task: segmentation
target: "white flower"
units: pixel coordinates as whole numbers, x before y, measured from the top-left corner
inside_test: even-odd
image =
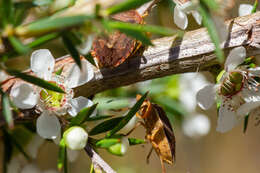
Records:
[[[8,76],[5,72],[0,70],[0,83],[8,78]]]
[[[197,114],[199,115],[195,115],[191,116],[184,120],[182,127],[184,134],[192,138],[198,138],[204,136],[208,134],[210,129],[210,122],[207,116],[206,116],[202,114]]]
[[[73,64],[69,72],[65,77],[61,75],[55,75],[54,70],[55,60],[49,50],[45,49],[40,49],[32,53],[31,60],[31,68],[34,73],[39,77],[51,82],[64,90],[65,94],[55,92],[38,87],[33,86],[27,83],[18,83],[13,86],[11,90],[10,95],[14,103],[18,108],[23,109],[29,109],[35,107],[42,113],[37,120],[37,133],[42,137],[48,139],[54,139],[59,136],[60,130],[60,124],[59,119],[55,116],[60,115],[64,115],[68,112],[71,116],[75,116],[82,108],[92,105],[92,101],[87,99],[83,97],[73,98],[74,94],[72,88],[74,88],[84,84],[91,80],[94,76],[93,66],[85,60],[81,60],[82,64],[82,68],[81,71],[76,64]]]
[[[197,5],[190,1],[189,1],[182,4],[176,4],[175,8],[174,9],[174,21],[176,25],[180,28],[184,30],[187,28],[188,24],[188,19],[187,14],[189,14],[191,13],[194,18],[199,25],[201,25],[202,21],[202,17],[201,16],[197,10],[195,10]]]
[[[245,16],[251,14],[253,7],[251,4],[240,4],[239,9],[239,16]]]
[[[215,101],[215,97],[221,101],[221,105],[219,110],[219,114],[217,127],[217,131],[221,132],[225,132],[231,129],[236,125],[249,113],[256,108],[260,106],[260,98],[259,83],[255,78],[260,76],[260,68],[251,68],[247,69],[243,66],[239,67],[237,66],[243,63],[246,56],[246,51],[244,47],[237,47],[232,50],[229,54],[225,63],[225,72],[222,77],[219,84],[215,85],[211,84],[201,89],[197,94],[197,99],[199,106],[203,109],[208,109],[212,106]]]
[[[179,80],[179,86],[181,90],[179,99],[184,107],[184,108],[190,112],[194,112],[196,108],[197,103],[196,100],[196,96],[197,92],[204,86],[209,84],[208,83],[203,75],[199,73],[184,73],[186,74],[181,74]]]
[[[83,43],[79,45],[76,47],[80,54],[84,55],[88,54],[88,53],[90,50],[91,49],[94,38],[94,35],[88,35]]]
[[[79,150],[83,149],[86,145],[88,139],[88,135],[86,131],[81,127],[77,126],[74,126],[65,131],[64,136],[65,143],[68,148],[72,150]]]

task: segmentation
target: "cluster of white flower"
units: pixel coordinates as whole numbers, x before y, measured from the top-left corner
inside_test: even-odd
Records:
[[[208,134],[210,130],[210,122],[207,116],[202,114],[198,114],[196,111],[197,102],[196,99],[196,94],[199,90],[202,87],[208,84],[208,83],[203,75],[199,73],[189,73],[185,74],[181,74],[179,82],[180,88],[181,90],[179,99],[182,104],[187,111],[189,115],[186,115],[184,120],[182,124],[183,133],[187,136],[193,138],[198,138],[204,136]]]
[[[259,83],[256,78],[260,77],[260,67],[252,68],[248,68],[248,69],[244,66],[238,66],[243,63],[246,56],[246,51],[244,47],[238,47],[231,50],[225,64],[225,71],[217,85],[212,84],[208,85],[201,89],[197,94],[197,100],[200,107],[204,109],[208,109],[212,106],[216,99],[220,101],[221,103],[219,110],[219,115],[218,120],[217,131],[221,132],[225,132],[231,129],[241,121],[248,114],[260,106],[260,100]]]
[[[70,71],[63,76],[63,74],[57,75],[54,71],[55,60],[49,50],[42,49],[33,52],[31,58],[31,68],[35,75],[46,80],[63,89],[66,93],[59,93],[48,90],[38,87],[32,85],[24,82],[15,84],[12,88],[10,94],[12,100],[17,107],[23,109],[29,109],[34,107],[42,113],[38,118],[36,124],[37,132],[42,138],[49,139],[54,139],[60,136],[61,130],[61,126],[59,120],[56,116],[61,116],[68,113],[72,116],[76,116],[79,111],[83,108],[88,107],[93,105],[92,101],[86,98],[82,97],[73,98],[73,88],[84,84],[93,79],[94,75],[93,67],[90,63],[83,59],[81,60],[82,66],[82,70],[75,64],[72,66]]]

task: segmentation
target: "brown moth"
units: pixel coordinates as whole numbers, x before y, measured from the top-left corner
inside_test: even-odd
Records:
[[[106,36],[99,36],[94,39],[93,43],[93,47],[91,53],[92,55],[96,60],[100,68],[104,68],[108,67],[111,68],[116,67],[123,63],[127,58],[135,52],[137,52],[135,50],[139,48],[140,43],[136,40],[118,31],[115,31],[115,32]],[[142,24],[143,22],[143,17],[135,10],[130,10],[128,11],[116,14],[111,17],[115,20],[116,20],[124,22]]]
[[[162,168],[162,172],[165,173],[166,171],[165,172],[164,162],[168,163],[169,164],[174,164],[175,162],[175,138],[174,133],[169,120],[166,115],[165,111],[159,106],[156,104],[149,102],[151,101],[145,100],[140,111],[140,115],[138,112],[137,116],[141,117],[144,121],[143,127],[144,126],[146,130],[146,138],[152,145],[152,149],[154,149],[159,157],[161,162]],[[149,157],[151,153],[151,151],[148,156]],[[137,98],[139,97],[138,95]]]

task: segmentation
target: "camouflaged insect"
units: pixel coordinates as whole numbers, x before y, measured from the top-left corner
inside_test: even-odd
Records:
[[[165,168],[163,162],[165,162],[169,164],[174,164],[175,162],[175,137],[169,120],[166,115],[166,114],[162,108],[156,104],[151,103],[151,102],[146,100],[143,104],[140,112],[141,113],[136,115],[139,116],[144,120],[144,124],[143,124],[146,129],[146,139],[149,140],[160,159],[162,167],[162,172],[165,172]]]
[[[94,58],[95,58],[98,64],[99,68],[104,68],[108,67],[111,68],[116,67],[123,63],[127,58],[135,52],[135,50],[139,48],[138,45],[138,41],[118,31],[115,31],[115,32],[106,36],[99,36],[94,39],[93,43],[93,47],[91,53]],[[135,10],[131,10],[117,14],[111,17],[115,20],[116,20],[124,22],[142,24],[143,22],[143,17],[139,15],[139,13]]]

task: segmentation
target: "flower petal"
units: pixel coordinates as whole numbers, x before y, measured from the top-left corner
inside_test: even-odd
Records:
[[[0,83],[8,78],[8,76],[5,72],[0,70]]]
[[[42,138],[49,139],[55,139],[58,135],[59,137],[60,129],[61,131],[61,126],[59,120],[55,115],[51,115],[46,111],[44,111],[38,118],[36,122],[36,128],[37,132]]]
[[[251,14],[251,12],[253,8],[253,6],[249,4],[240,4],[239,9],[239,16],[245,16]]]
[[[192,15],[199,26],[200,25],[202,24],[202,17],[198,11],[191,11]]]
[[[73,65],[67,78],[67,84],[69,88],[74,88],[82,85],[93,79],[94,75],[94,72],[93,67],[90,63],[85,60],[83,60],[81,61],[82,65],[82,69],[80,71],[80,68],[75,64]]]
[[[66,145],[69,149],[74,150],[79,150],[83,149],[86,145],[88,138],[88,134],[82,127],[76,126],[74,126],[65,131],[65,132],[63,136]]]
[[[12,87],[10,94],[12,100],[15,105],[19,108],[24,109],[28,109],[32,108],[37,104],[38,100],[38,94],[35,93],[32,86],[26,83],[21,83],[23,84],[19,84]]]
[[[88,35],[85,41],[81,44],[76,47],[80,54],[84,55],[88,54],[88,53],[90,50],[91,49],[94,37],[93,35]]]
[[[174,9],[174,23],[180,28],[184,30],[187,28],[188,24],[188,20],[187,15],[183,12],[181,10],[178,6],[177,4]]]
[[[258,107],[260,107],[260,91],[256,92],[257,91],[247,90],[244,89],[242,92],[243,97],[246,103],[242,104],[237,110],[237,114],[238,116],[243,117],[245,116],[253,110],[257,108]]]
[[[216,131],[223,133],[224,133],[230,130],[240,122],[235,113],[235,112],[232,111],[228,109],[228,107],[222,104],[219,110],[219,115],[217,124],[217,128]]]
[[[215,85],[211,84],[208,85],[204,87],[200,90],[198,92],[196,96],[196,97],[198,104],[202,109],[206,110],[210,108],[213,104],[215,101],[216,92]]]
[[[72,162],[76,161],[80,153],[78,153],[80,152],[76,150],[72,150],[68,148],[67,151],[67,155],[69,162]]]
[[[68,111],[69,114],[74,117],[75,116],[76,116],[81,109],[92,106],[93,104],[93,102],[91,100],[81,96],[80,97],[74,98],[68,101],[71,106],[71,107]],[[95,112],[96,111],[94,111],[91,116],[94,116]]]
[[[226,60],[225,65],[225,70],[228,71],[233,70],[239,65],[244,62],[244,60],[246,57],[246,49],[242,46],[234,48],[230,51],[230,52]]]
[[[128,133],[135,127],[137,120],[137,116],[133,116],[131,120],[121,129],[120,129],[119,133],[123,134],[127,134]]]
[[[185,119],[182,125],[182,127],[184,134],[192,138],[198,138],[204,136],[208,134],[210,130],[210,121],[208,117],[202,114],[195,114],[197,115],[190,116]]]
[[[55,61],[51,53],[48,49],[41,49],[33,52],[31,56],[31,68],[32,70],[37,76],[46,80],[50,80],[51,78],[52,73],[54,69]]]
[[[251,75],[259,77],[260,75],[260,67],[256,67],[254,68],[250,68],[248,69],[249,73],[249,75]]]

